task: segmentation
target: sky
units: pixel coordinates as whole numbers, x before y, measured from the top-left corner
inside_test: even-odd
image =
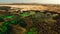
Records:
[[[37,3],[48,4],[60,4],[60,0],[0,0],[0,3]]]

